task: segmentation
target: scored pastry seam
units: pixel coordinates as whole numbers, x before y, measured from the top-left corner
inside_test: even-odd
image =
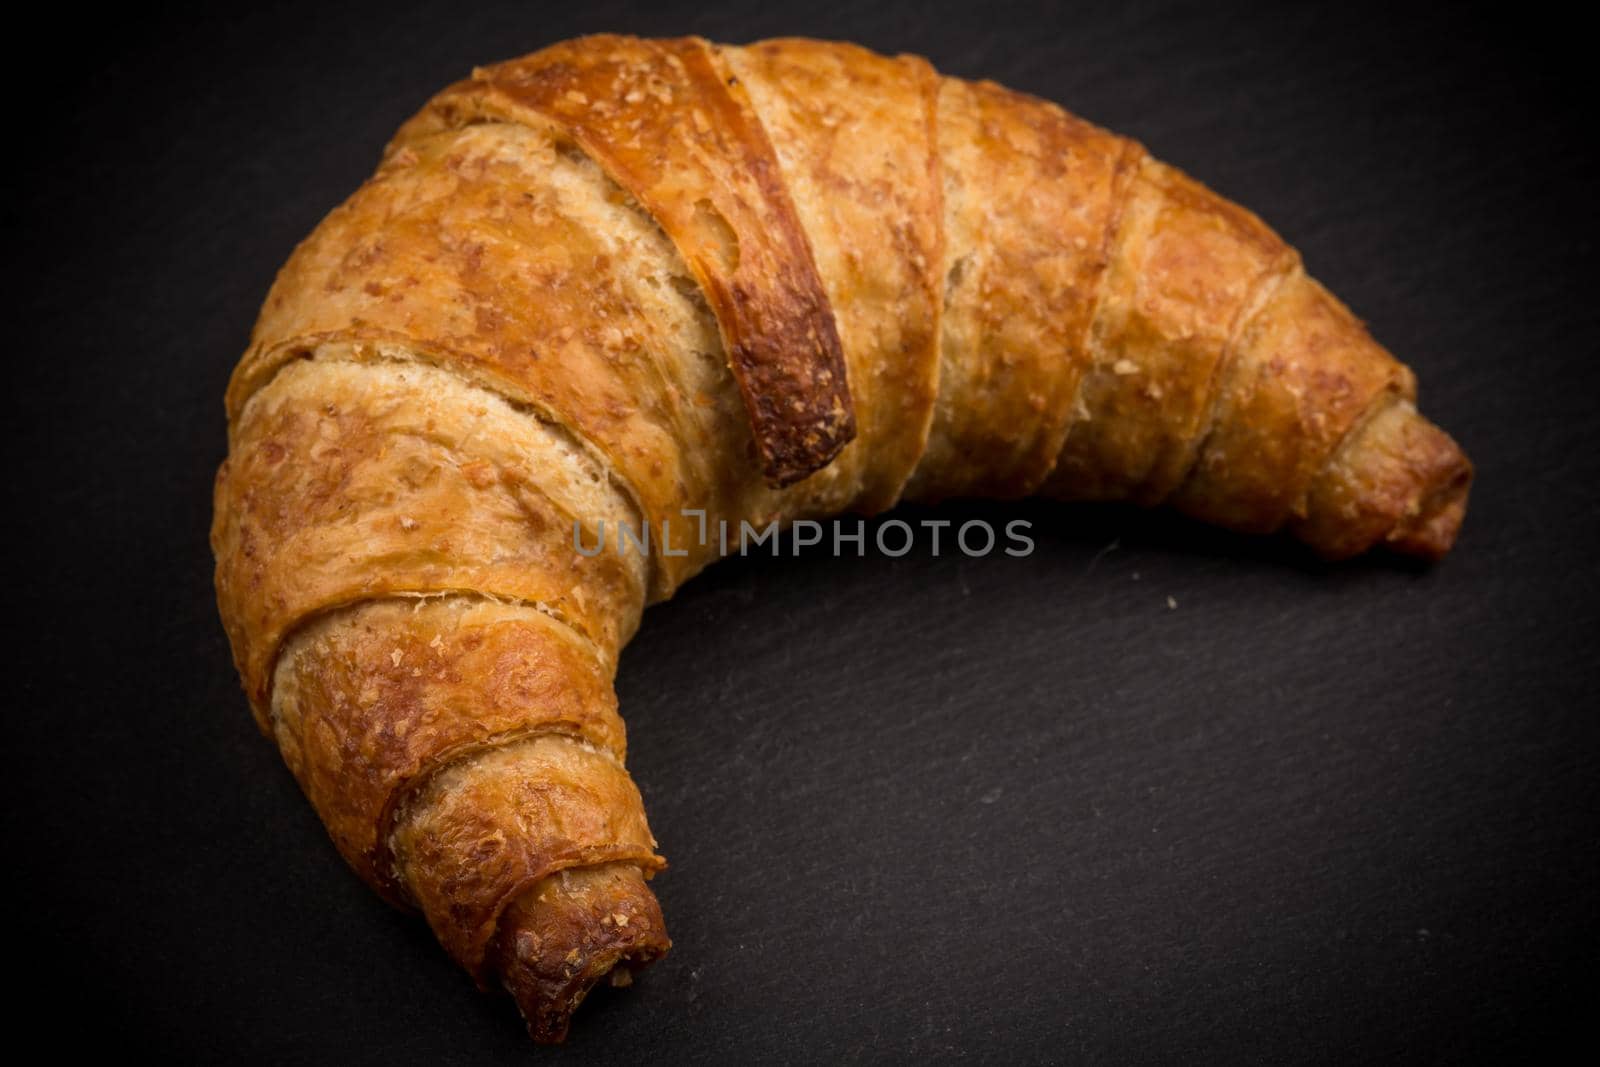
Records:
[[[1123,224],[1132,201],[1139,170],[1149,155],[1143,144],[1124,137],[1112,179],[1114,184],[1108,216],[1102,232],[1099,263],[1094,282],[1091,310],[1085,317],[1085,327],[1074,357],[1085,363],[1078,375],[1054,449],[1043,473],[1029,492],[1036,492],[1049,481],[1064,452],[1073,427],[1080,419],[1089,417],[1082,397],[1095,368],[1092,349],[1096,335],[1096,328],[1110,288],[1112,265],[1125,237]]]
[[[322,340],[310,352],[295,352],[298,345],[294,340],[272,348],[280,356],[264,380],[249,393],[233,426],[241,425],[250,406],[262,395],[267,384],[298,358],[344,363],[356,367],[411,363],[436,369],[466,390],[480,392],[508,405],[516,414],[536,420],[541,428],[551,431],[597,465],[631,511],[635,524],[643,520],[644,511],[630,483],[601,451],[566,424],[544,417],[537,406],[485,385],[451,365],[437,361],[423,350],[385,346],[374,350],[377,358],[358,358],[339,351],[343,344]],[[592,649],[600,662],[614,669],[616,654],[606,652],[584,627],[557,608],[542,601],[485,590],[448,587],[391,590],[320,606],[302,615],[282,628],[269,655],[263,659],[267,703],[270,708],[274,676],[286,642],[312,621],[361,604],[396,597],[471,596],[532,607],[560,623]],[[641,555],[644,568],[641,592],[647,597],[656,563],[654,551]]]
[[[1208,378],[1204,420],[1186,448],[1184,464],[1165,495],[1152,503],[1159,504],[1177,494],[1194,475],[1217,428],[1226,384],[1238,357],[1249,328],[1271,303],[1278,292],[1291,278],[1304,272],[1298,252],[1285,244],[1276,261],[1262,270],[1252,282],[1249,291],[1234,314],[1219,354]]]

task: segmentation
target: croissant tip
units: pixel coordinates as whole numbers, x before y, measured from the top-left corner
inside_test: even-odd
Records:
[[[1310,496],[1307,515],[1293,527],[1296,534],[1323,558],[1336,562],[1376,548],[1429,563],[1440,561],[1453,548],[1464,520],[1475,472],[1471,462],[1453,438],[1417,412],[1413,403],[1404,400],[1380,411],[1350,442],[1339,462],[1332,464]]]
[[[1476,472],[1470,459],[1450,435],[1421,416],[1413,414],[1418,439],[1412,453],[1421,488],[1414,506],[1388,537],[1391,550],[1432,561],[1438,561],[1453,548],[1464,521]]]
[[[530,889],[508,907],[502,919],[497,954],[500,982],[515,1000],[534,1042],[555,1045],[566,1040],[573,1014],[595,986],[604,978],[614,987],[627,987],[637,972],[664,955],[670,946],[660,910],[637,865],[614,864],[559,872]]]
[[[1465,517],[1474,474],[1472,465],[1452,442],[1448,452],[1414,509],[1387,537],[1386,544],[1391,551],[1433,562],[1442,559],[1453,547]]]

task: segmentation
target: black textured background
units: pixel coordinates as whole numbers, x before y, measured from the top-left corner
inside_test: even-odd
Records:
[[[1478,1059],[1534,1047],[1593,1014],[1597,949],[1596,403],[1595,196],[1582,34],[1550,13],[1247,5],[725,4],[365,5],[88,17],[68,5],[46,13],[54,26],[9,40],[10,113],[4,215],[12,280],[7,316],[9,596],[4,831],[12,977],[67,1013],[65,1026],[14,1010],[12,1031],[207,1061],[353,1064],[883,1058],[1302,1061]],[[207,534],[211,475],[224,450],[221,390],[275,269],[299,238],[368,174],[388,133],[434,90],[483,62],[602,28],[744,41],[781,32],[850,38],[1046,96],[1122,132],[1262,214],[1420,375],[1425,410],[1460,439],[1480,469],[1471,512],[1457,552],[1432,571],[1376,559],[1328,569],[1281,542],[1242,539],[1119,508],[945,508],[1035,521],[1032,558],[783,559],[724,563],[648,614],[619,679],[634,772],[672,869],[656,882],[677,948],[630,991],[596,996],[559,1053],[528,1047],[508,1000],[480,997],[416,921],[388,910],[348,873],[244,706],[214,611]]]

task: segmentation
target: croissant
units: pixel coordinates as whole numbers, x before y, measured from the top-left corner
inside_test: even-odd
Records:
[[[577,1004],[600,978],[621,985],[670,946],[649,878],[664,867],[629,772],[612,675],[643,610],[730,549],[723,531],[958,497],[1095,499],[1162,505],[1241,532],[1286,531],[1330,559],[1380,546],[1431,560],[1451,548],[1466,506],[1472,467],[1452,439],[1417,413],[1414,380],[1261,221],[1121,138],[997,84],[940,77],[925,60],[802,39],[725,48],[700,40],[592,36],[484,69],[440,93],[398,131],[375,175],[300,244],[274,283],[227,393],[230,451],[216,478],[213,539],[219,607],[250,704],[351,866],[385,899],[423,913],[446,950],[483,986],[511,992],[537,1041],[561,1041]]]

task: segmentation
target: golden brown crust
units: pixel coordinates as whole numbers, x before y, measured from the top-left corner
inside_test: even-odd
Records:
[[[1130,185],[1090,345],[1092,361],[1079,395],[1078,414],[1045,492],[1076,499],[1161,503],[1188,473],[1211,417],[1219,369],[1230,341],[1257,291],[1296,263],[1293,252],[1254,215],[1220,198],[1173,168],[1145,157]]]
[[[736,77],[723,73],[706,42],[696,37],[653,41],[599,34],[555,45],[527,57],[476,71],[473,79],[437,97],[431,108],[446,125],[488,116],[556,124],[650,212],[674,241],[718,318],[731,369],[740,385],[768,483],[787,486],[827,464],[855,435],[848,379],[833,314],[766,134]]]
[[[677,287],[693,287],[667,239],[626,206],[607,199],[621,195],[592,165],[561,153],[548,135],[513,125],[493,124],[409,139],[363,187],[298,248],[272,287],[248,351],[229,384],[229,412],[237,433],[245,405],[282,367],[303,356],[342,344],[347,358],[372,362],[409,358],[448,370],[564,426],[602,456],[655,525],[685,504],[712,498],[727,446],[723,361],[715,334],[700,337],[691,307]],[[655,583],[663,596],[690,570],[674,558],[656,559]]]
[[[923,500],[966,495],[1019,497],[1035,492],[1053,467],[1071,420],[1095,307],[1125,179],[1142,152],[1135,145],[1069,115],[1058,107],[987,82],[971,83],[946,78],[939,99],[939,138],[946,192],[946,275],[939,399],[927,450],[907,492]]]
[[[332,359],[295,362],[259,392],[238,421],[229,460],[218,474],[214,535],[219,604],[248,693],[265,728],[271,672],[280,644],[291,629],[308,618],[341,605],[399,594],[469,591],[541,606],[572,626],[609,659],[636,625],[643,600],[643,566],[639,556],[613,552],[584,556],[574,546],[574,521],[591,528],[603,517],[624,522],[626,509],[596,490],[597,472],[578,469],[564,483],[550,461],[558,442],[496,397],[460,386],[449,376],[422,366],[370,366]],[[468,436],[476,443],[470,453],[457,446]]]
[[[520,894],[557,871],[625,861],[651,873],[665,866],[647,825],[639,792],[615,756],[566,736],[538,735],[477,753],[435,774],[400,811],[391,839],[396,860],[405,874],[407,889],[448,953],[481,981],[485,981],[484,956],[506,906]]]
[[[1356,421],[1387,393],[1409,398],[1416,394],[1410,371],[1377,345],[1353,316],[1323,288],[1297,268],[1288,275],[1245,326],[1223,374],[1210,432],[1185,483],[1171,496],[1171,504],[1196,518],[1248,532],[1270,533],[1294,517],[1303,516],[1309,484]]]
[[[326,616],[297,633],[278,665],[273,693],[273,732],[284,757],[345,858],[362,877],[392,901],[403,902],[406,892],[388,854],[388,834],[409,790],[441,766],[472,751],[545,732],[568,734],[623,758],[626,739],[609,674],[565,626],[537,609],[466,597],[374,601]]]
[[[1310,488],[1305,516],[1294,521],[1294,534],[1327,559],[1345,559],[1380,544],[1398,552],[1436,561],[1452,548],[1464,515],[1473,474],[1472,465],[1451,438],[1419,415],[1411,402],[1395,396],[1352,433]]]
[[[230,454],[218,476],[213,532],[219,605],[253,706],[353,868],[395,903],[420,907],[448,951],[481,982],[511,990],[538,1040],[560,1040],[572,1010],[597,980],[650,962],[670,945],[647,877],[663,865],[628,773],[611,672],[647,597],[663,598],[723,550],[682,509],[755,524],[891,506],[899,496],[1026,495],[1161,502],[1239,530],[1287,529],[1327,557],[1381,546],[1434,559],[1450,548],[1464,513],[1472,468],[1453,440],[1415,412],[1413,381],[1261,221],[1120,138],[999,85],[940,79],[924,61],[796,38],[737,48],[606,36],[582,39],[482,71],[442,93],[398,133],[376,175],[297,249],[277,280],[229,389]],[[648,552],[618,550],[618,526],[652,527]]]

